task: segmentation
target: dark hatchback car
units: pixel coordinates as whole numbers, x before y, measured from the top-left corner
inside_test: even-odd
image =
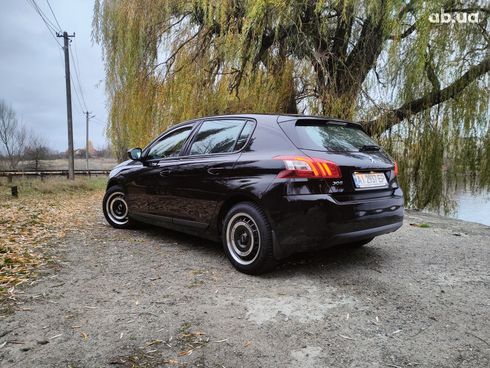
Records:
[[[340,244],[364,245],[377,236],[395,231],[403,224],[403,195],[397,181],[397,164],[356,123],[323,117],[288,115],[245,114],[202,118],[176,125],[158,137],[144,149],[136,148],[128,151],[130,159],[115,167],[110,175],[103,203],[103,211],[108,222],[115,228],[129,228],[140,222],[157,225],[216,240],[221,240],[225,251],[232,264],[243,273],[257,274],[267,271],[278,261],[294,253],[318,249]]]

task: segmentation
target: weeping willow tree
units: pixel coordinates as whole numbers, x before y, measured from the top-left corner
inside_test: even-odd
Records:
[[[490,187],[489,75],[489,5],[484,1],[437,0],[428,2],[413,0],[186,0],[96,0],[93,24],[94,39],[103,46],[107,74],[106,85],[109,98],[110,122],[108,133],[121,160],[127,147],[144,145],[157,133],[177,122],[205,115],[238,112],[274,112],[318,114],[361,121],[367,131],[377,137],[400,163],[400,176],[408,205],[420,208],[448,208],[449,191],[462,184],[474,190]]]

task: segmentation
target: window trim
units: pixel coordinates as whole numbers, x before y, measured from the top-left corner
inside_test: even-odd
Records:
[[[182,154],[179,158],[203,158],[215,156],[219,156],[240,153],[246,148],[249,142],[255,131],[257,125],[257,121],[252,118],[240,117],[236,118],[232,117],[219,117],[217,118],[209,118],[201,120],[197,125],[195,129],[192,134],[191,138],[184,147]],[[245,121],[238,135],[233,148],[235,148],[239,137],[247,123],[250,122],[254,125],[247,140],[243,146],[240,150],[234,150],[230,152],[211,153],[199,154],[195,154],[193,155],[189,154],[190,148],[193,143],[194,143],[200,128],[205,122],[210,121],[215,121],[219,120],[238,120]]]
[[[187,145],[189,140],[194,134],[196,127],[200,125],[198,121],[193,121],[183,125],[179,125],[175,126],[159,135],[158,137],[151,142],[148,146],[144,148],[142,155],[144,162],[155,162],[165,160],[174,160],[180,158]],[[151,149],[156,145],[162,140],[168,136],[180,130],[183,130],[188,128],[191,127],[189,134],[184,143],[182,147],[176,156],[161,158],[146,158]]]

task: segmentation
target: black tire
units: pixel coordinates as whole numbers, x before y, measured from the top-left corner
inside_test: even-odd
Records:
[[[251,202],[242,202],[231,208],[224,218],[222,230],[222,240],[224,250],[228,258],[234,267],[241,272],[248,274],[255,275],[261,274],[271,270],[276,263],[273,254],[272,232],[270,224],[263,210],[257,205]]]
[[[114,185],[109,188],[106,192],[103,199],[103,212],[106,219],[109,224],[113,227],[119,229],[123,229],[134,228],[136,224],[135,221],[129,218],[129,209],[127,204],[125,200],[125,192],[123,187],[119,185]]]
[[[362,247],[367,244],[371,242],[374,238],[375,237],[371,238],[370,238],[362,240],[357,242],[351,243],[349,245],[354,248],[358,248]]]

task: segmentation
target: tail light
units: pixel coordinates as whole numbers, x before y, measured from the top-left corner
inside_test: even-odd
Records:
[[[278,178],[322,178],[337,179],[341,178],[341,172],[338,166],[333,162],[321,159],[299,156],[278,156],[273,158],[276,160],[282,160],[284,163],[286,168],[278,174]]]
[[[396,161],[394,163],[394,174],[396,178],[398,175],[398,165]]]

